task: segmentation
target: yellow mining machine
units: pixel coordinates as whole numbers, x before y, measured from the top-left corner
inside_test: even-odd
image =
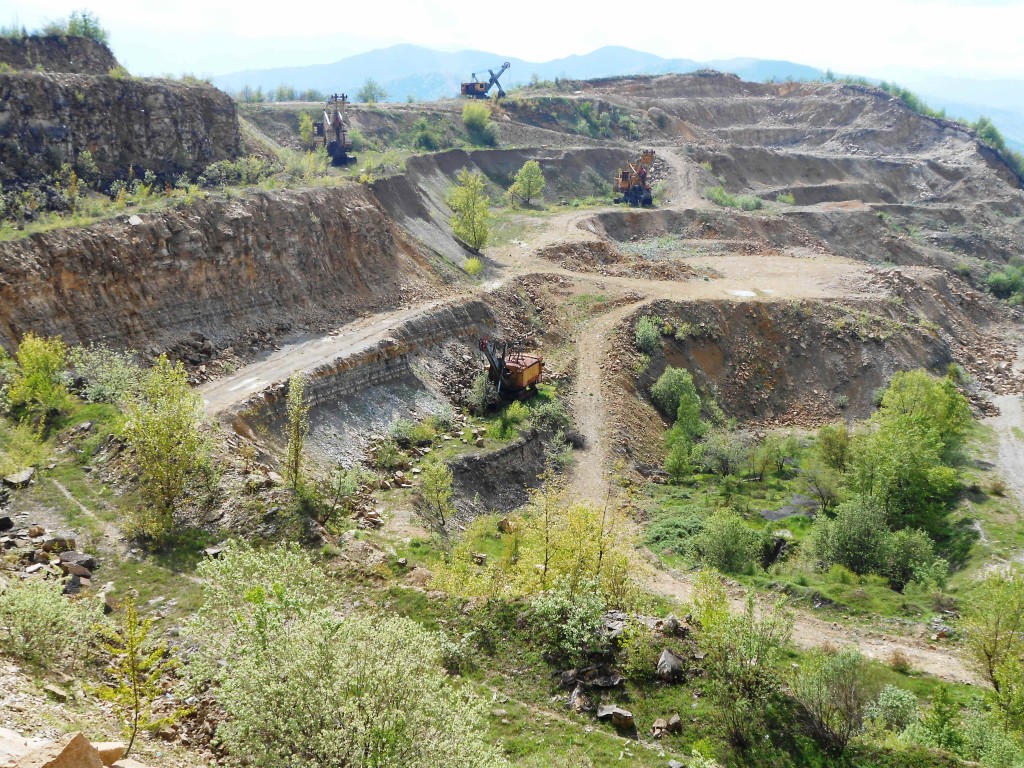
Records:
[[[340,94],[335,93],[326,100],[324,107],[323,121],[314,122],[314,135],[326,148],[334,166],[341,166],[356,162],[356,157],[349,154],[353,147],[352,141],[349,135],[346,119],[346,109],[348,102],[347,94]]]
[[[487,97],[489,92],[492,87],[496,86],[498,90],[497,97],[502,99],[506,94],[498,81],[500,77],[510,66],[510,62],[504,62],[496,74],[493,70],[488,69],[489,80],[485,82],[478,79],[476,73],[472,73],[473,82],[465,82],[461,84],[461,95],[466,97],[482,99]]]
[[[619,203],[627,203],[633,206],[649,206],[653,204],[653,197],[649,180],[650,172],[654,162],[655,150],[643,150],[640,159],[637,163],[627,163],[627,166],[618,172],[614,185],[617,195],[614,202]]]

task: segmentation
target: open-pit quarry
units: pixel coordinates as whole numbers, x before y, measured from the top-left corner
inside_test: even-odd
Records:
[[[750,83],[719,73],[612,79],[527,88],[492,106],[498,146],[420,151],[398,144],[421,116],[460,134],[461,103],[351,105],[348,119],[374,147],[349,170],[328,170],[314,181],[223,183],[174,199],[174,176],[196,176],[212,163],[298,150],[297,116],[315,104],[240,105],[207,85],[110,77],[90,70],[36,72],[18,67],[19,50],[0,50],[15,66],[0,75],[0,157],[4,189],[24,188],[89,150],[97,163],[95,189],[149,169],[169,191],[167,204],[133,203],[82,222],[35,228],[30,217],[0,240],[0,345],[12,355],[28,334],[133,352],[144,367],[164,355],[183,364],[202,401],[215,470],[208,505],[195,492],[182,503],[180,521],[207,546],[238,538],[277,542],[293,538],[323,553],[331,569],[352,578],[342,611],[366,602],[388,612],[404,600],[441,600],[431,577],[483,515],[510,527],[553,484],[574,502],[627,510],[621,535],[636,544],[637,578],[649,611],[687,615],[695,578],[685,555],[658,550],[648,528],[677,500],[708,504],[724,480],[675,484],[666,472],[666,431],[675,419],[658,410],[649,393],[667,369],[683,369],[733,428],[755,437],[792,434],[806,452],[821,424],[866,422],[894,374],[921,369],[943,378],[953,369],[976,421],[963,462],[963,494],[950,503],[950,525],[959,532],[949,580],[952,600],[927,604],[888,589],[884,604],[791,585],[780,566],[726,582],[736,611],[751,586],[764,610],[778,594],[793,598],[795,648],[852,648],[878,663],[899,656],[928,681],[986,686],[953,630],[955,598],[984,574],[1024,558],[1019,519],[1024,505],[1024,312],[987,291],[986,277],[1024,255],[1024,182],[1002,156],[959,123],[919,115],[882,90],[834,83]],[[87,589],[131,590],[132,574],[151,569],[147,608],[171,627],[189,613],[185,597],[173,608],[174,583],[195,586],[194,559],[152,555],[120,530],[120,497],[134,493],[119,437],[83,449],[78,433],[56,437],[54,458],[34,462],[34,479],[0,498],[14,531],[3,546],[23,557],[30,525],[87,539],[103,566]],[[558,685],[520,686],[505,669],[479,678],[492,695],[497,741],[517,716],[528,738],[542,741],[546,720],[573,734],[596,729],[601,753],[633,749],[635,765],[661,765],[688,752],[694,732],[653,742],[647,721],[632,735],[568,709]],[[484,336],[500,338],[546,358],[542,397],[565,406],[566,425],[512,424],[471,409]],[[289,439],[289,381],[302,374],[309,420],[303,458],[312,486],[353,468],[365,468],[351,499],[324,519],[295,521],[284,459]],[[450,194],[462,169],[481,173],[492,202],[491,240],[477,251],[452,236]],[[14,670],[0,672],[0,696],[20,714],[0,724],[30,731],[64,707]],[[612,205],[608,183],[643,148],[654,148],[654,207]],[[174,745],[169,756],[145,755],[155,765],[193,765],[209,759],[206,721],[186,718],[165,738]],[[787,481],[731,506],[758,528],[800,486],[800,460],[789,459]],[[427,514],[420,492],[422,475],[433,460],[451,469],[450,516]],[[432,415],[446,423],[388,465],[379,458],[397,422],[421,423]],[[547,183],[531,205],[506,203],[511,177],[528,161],[537,161]],[[576,127],[581,106],[615,116],[607,135],[581,135]],[[759,201],[752,211],[711,202],[712,188]],[[652,349],[638,347],[638,322],[656,316],[659,338]],[[821,511],[812,500],[802,528],[791,529],[801,538]],[[473,556],[478,567],[502,556],[493,549]],[[24,575],[23,558],[8,569]]]

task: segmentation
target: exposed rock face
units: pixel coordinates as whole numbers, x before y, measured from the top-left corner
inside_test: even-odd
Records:
[[[82,74],[104,75],[119,65],[108,47],[87,37],[73,36],[31,36],[23,38],[0,38],[0,62],[16,70],[62,72]]]
[[[317,326],[336,324],[355,312],[388,308],[413,295],[411,283],[428,292],[437,284],[424,257],[400,236],[377,203],[362,186],[351,186],[253,194],[245,198],[199,200],[189,207],[141,216],[142,223],[133,227],[125,217],[74,230],[58,230],[0,244],[0,344],[10,349],[24,333],[61,334],[67,343],[103,342],[147,351],[170,349],[199,331],[215,344],[231,343],[250,330],[286,325]]]
[[[228,95],[212,87],[161,80],[140,80],[99,75],[28,72],[0,75],[0,181],[37,179],[58,169],[63,162],[75,162],[81,152],[89,150],[103,179],[124,177],[132,165],[140,175],[146,169],[168,178],[186,171],[198,171],[213,162],[238,156],[242,148],[234,103]]]
[[[471,518],[488,510],[510,511],[524,504],[528,498],[528,488],[537,487],[540,483],[537,476],[543,472],[545,465],[545,452],[543,435],[532,429],[523,433],[520,437],[496,450],[466,454],[450,464],[452,471],[457,510],[462,517]]]

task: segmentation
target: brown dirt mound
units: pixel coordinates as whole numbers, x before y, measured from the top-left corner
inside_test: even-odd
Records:
[[[692,279],[698,277],[697,271],[687,264],[669,260],[648,260],[641,256],[624,253],[609,242],[601,240],[593,240],[552,245],[538,251],[537,255],[566,269],[577,272],[607,276],[643,278],[670,281]]]

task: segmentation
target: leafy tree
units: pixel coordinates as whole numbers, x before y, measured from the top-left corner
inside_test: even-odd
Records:
[[[591,582],[599,584],[604,600],[613,607],[626,608],[636,601],[635,574],[643,568],[637,561],[623,509],[614,503],[598,506],[585,503],[566,503],[563,492],[549,471],[544,486],[533,491],[523,518],[514,523],[512,532],[503,537],[504,552],[482,568],[473,563],[471,542],[492,533],[486,521],[474,525],[435,572],[434,586],[458,595],[513,598],[534,595],[549,589],[561,578],[573,598]]]
[[[313,139],[313,121],[311,116],[307,112],[302,112],[299,117],[299,123],[298,127],[300,138],[304,148],[311,146]]]
[[[724,477],[732,475],[738,471],[746,459],[749,449],[749,438],[742,433],[722,427],[716,427],[709,432],[702,443],[697,446],[695,452],[703,469],[714,474]]]
[[[816,522],[811,537],[814,554],[825,569],[834,564],[839,564],[858,574],[877,573],[882,569],[884,561],[883,550],[889,531],[883,510],[871,502],[858,497],[840,505],[833,520],[821,516]]]
[[[379,768],[396,765],[441,768],[452,765],[480,768],[505,765],[502,755],[485,737],[483,702],[467,688],[452,686],[443,670],[439,637],[403,617],[354,615],[341,619],[326,611],[318,611],[288,623],[267,637],[266,645],[257,652],[245,653],[231,660],[226,677],[214,694],[228,716],[218,729],[218,737],[233,755],[245,756],[253,765],[268,768],[285,765],[295,768]]]
[[[1018,728],[1024,724],[1024,709],[1017,704],[1024,689],[1024,671],[1019,660],[1024,654],[1024,570],[1018,566],[1008,570],[989,573],[963,602],[961,625],[969,658],[992,687],[996,700],[1006,717],[1017,721]]]
[[[293,488],[297,488],[301,482],[301,475],[304,445],[309,431],[308,414],[310,407],[305,400],[305,375],[298,371],[290,375],[287,398],[288,440],[285,469],[287,478]]]
[[[57,22],[58,28],[62,28],[56,33],[90,38],[99,43],[106,45],[109,41],[109,32],[101,25],[97,16],[88,10],[72,11],[65,25]],[[50,33],[48,25],[43,32]]]
[[[894,532],[887,526],[885,512],[871,500],[861,497],[856,497],[838,506],[834,519],[819,518],[812,533],[811,542],[816,557],[825,568],[838,564],[858,574],[877,574],[887,576],[892,589],[901,590],[912,580],[925,573],[930,577],[944,574],[946,563],[936,558],[933,543],[922,530],[904,529]]]
[[[471,248],[478,249],[485,247],[488,241],[492,215],[489,210],[490,200],[485,188],[485,179],[480,172],[463,168],[456,176],[456,185],[449,196],[448,204],[453,212],[450,222],[455,235],[467,243]]]
[[[451,501],[453,490],[453,473],[451,469],[445,462],[439,460],[426,463],[421,473],[423,510],[428,516],[438,521],[441,527],[446,526],[446,517],[450,515],[454,509]]]
[[[957,391],[955,382],[950,376],[939,379],[930,375],[924,369],[897,373],[884,393],[879,418],[884,421],[897,416],[901,425],[912,424],[921,432],[932,433],[939,442],[940,452],[945,459],[954,455],[961,446],[972,421],[970,407],[965,397]]]
[[[837,470],[815,457],[802,471],[800,477],[802,486],[806,492],[819,502],[822,514],[828,515],[839,501],[842,476]]]
[[[389,94],[382,84],[379,83],[371,77],[367,77],[362,86],[357,93],[357,99],[362,102],[369,103],[376,103],[385,100]]]
[[[510,192],[522,199],[528,206],[534,197],[539,196],[545,185],[545,179],[539,161],[531,160],[526,162],[516,174]]]
[[[163,695],[162,680],[177,664],[168,655],[166,644],[154,642],[150,635],[152,619],[140,619],[133,599],[129,597],[122,603],[122,616],[119,627],[101,625],[102,648],[111,658],[106,671],[107,681],[98,688],[99,696],[110,703],[125,723],[125,733],[128,739],[125,755],[129,754],[140,730],[153,731],[176,721],[184,712],[178,709],[158,717],[154,712],[154,705]]]
[[[886,540],[883,548],[884,564],[881,573],[887,577],[892,588],[900,591],[911,581],[917,579],[927,573],[930,576],[938,574],[943,581],[948,567],[945,561],[937,561],[933,543],[926,533],[919,529],[908,528],[893,532]],[[940,566],[939,570],[933,568],[937,562]]]
[[[798,666],[791,686],[794,698],[801,706],[805,721],[812,735],[829,747],[842,753],[851,738],[862,729],[865,710],[875,695],[866,659],[857,651],[845,650],[835,653],[813,652]]]
[[[850,436],[846,424],[841,422],[833,425],[825,425],[819,428],[815,445],[816,454],[824,465],[841,472],[846,469],[850,446]]]
[[[685,369],[668,366],[650,389],[651,397],[658,410],[667,416],[676,418],[692,439],[700,435],[699,423],[701,400],[698,394],[691,374]]]
[[[180,362],[173,364],[162,355],[146,373],[138,396],[128,407],[124,436],[132,451],[132,460],[139,477],[139,490],[143,503],[137,510],[132,526],[135,533],[158,543],[172,531],[174,510],[192,480],[206,463],[208,450],[207,442],[201,432],[202,404],[200,397],[190,388],[184,367]]]
[[[664,464],[665,471],[674,479],[678,481],[682,480],[690,474],[693,468],[693,443],[683,428],[676,423],[665,435],[666,457]]]
[[[295,101],[297,97],[296,89],[292,86],[285,84],[281,84],[275,89],[273,100],[277,102]]]
[[[854,493],[870,499],[885,511],[887,520],[893,527],[917,526],[933,532],[938,530],[946,503],[958,485],[956,471],[944,464],[941,457],[942,444],[936,431],[923,428],[914,418],[891,413],[878,421],[877,430],[858,436],[852,445],[847,478],[848,488]]]
[[[28,332],[20,343],[15,357],[17,365],[14,369],[7,395],[8,404],[14,408],[23,408],[26,414],[35,420],[40,433],[44,432],[49,419],[69,407],[71,400],[65,382],[65,368],[67,356],[67,347],[59,336],[45,339]]]
[[[792,619],[781,600],[768,609],[755,611],[754,593],[748,593],[744,612],[733,613],[724,586],[714,571],[702,570],[696,579],[692,615],[698,629],[696,638],[699,649],[705,654],[703,662],[709,678],[708,688],[732,743],[738,747],[748,746],[762,719],[768,702],[780,688],[781,682],[776,671],[779,658],[792,630]]]

